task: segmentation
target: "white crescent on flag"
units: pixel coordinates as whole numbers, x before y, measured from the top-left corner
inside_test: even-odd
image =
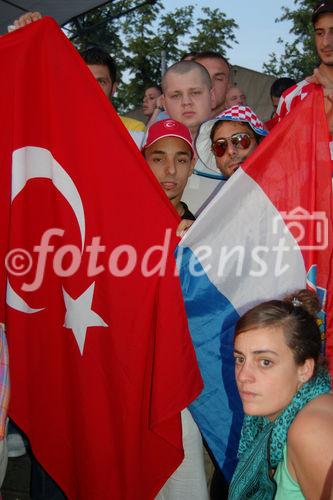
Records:
[[[78,223],[80,229],[81,241],[81,253],[83,252],[85,237],[85,220],[83,204],[79,193],[72,179],[64,169],[55,159],[49,150],[39,147],[27,146],[13,151],[12,172],[12,183],[11,204],[24,187],[28,181],[34,179],[50,179],[52,183],[64,197],[72,208]],[[8,279],[6,299],[8,305],[13,308],[19,311],[30,314],[38,312],[45,308],[33,309],[13,290]]]

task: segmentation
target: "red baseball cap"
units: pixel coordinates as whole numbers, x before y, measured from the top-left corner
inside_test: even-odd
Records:
[[[175,137],[179,138],[183,140],[190,146],[193,158],[194,154],[193,143],[192,137],[190,131],[187,126],[175,120],[171,119],[165,119],[154,123],[150,126],[148,130],[143,144],[141,150],[142,152],[148,147],[155,143],[159,139],[167,137]]]

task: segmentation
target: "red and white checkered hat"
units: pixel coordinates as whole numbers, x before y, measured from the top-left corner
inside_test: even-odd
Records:
[[[220,172],[216,165],[215,157],[211,150],[212,142],[210,137],[212,128],[217,121],[231,121],[247,123],[255,133],[261,136],[265,136],[269,133],[264,127],[263,123],[249,106],[237,105],[226,110],[215,118],[207,121],[201,124],[195,145],[197,152],[199,158],[208,169],[218,173]]]
[[[176,137],[181,139],[185,141],[190,147],[192,152],[192,156],[194,155],[193,140],[190,131],[187,126],[175,120],[171,119],[164,119],[166,120],[161,120],[151,125],[148,130],[143,144],[141,150],[143,151],[154,143],[158,140],[165,137]]]

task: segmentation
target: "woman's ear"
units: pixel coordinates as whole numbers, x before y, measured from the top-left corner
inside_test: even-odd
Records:
[[[313,358],[309,358],[305,360],[304,364],[299,366],[298,371],[299,382],[300,384],[301,385],[309,381],[312,376],[314,372],[315,364],[315,362]]]

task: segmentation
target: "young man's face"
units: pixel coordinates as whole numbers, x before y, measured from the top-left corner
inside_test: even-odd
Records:
[[[212,140],[212,144],[216,141],[222,141],[227,138],[227,146],[223,155],[219,157],[215,155],[216,165],[221,172],[223,176],[229,178],[255,149],[257,145],[254,133],[245,123],[229,121],[220,121],[215,131]],[[249,138],[249,146],[243,149],[241,145],[237,146],[233,145],[231,138],[236,134],[248,134]]]
[[[192,154],[190,146],[182,139],[175,137],[165,137],[158,140],[150,146],[145,149],[144,156],[147,162],[158,181],[169,199],[175,207],[179,204],[188,179],[192,172],[193,167],[192,163]]]
[[[171,118],[180,122],[187,126],[190,130],[193,138],[196,136],[199,127],[201,123],[209,118],[214,100],[213,92],[209,88],[199,70],[194,69],[182,75],[172,71],[165,76],[164,85],[164,93],[162,97],[162,102],[167,112]]]
[[[95,78],[97,80],[106,96],[110,99],[114,93],[117,85],[116,82],[113,82],[110,75],[108,67],[105,65],[93,64],[95,65],[87,65],[87,66]]]
[[[211,117],[217,116],[224,108],[225,101],[227,90],[229,83],[229,69],[226,63],[222,59],[216,58],[203,58],[201,59],[194,59],[199,63],[203,65],[206,68],[210,75],[215,96],[215,103],[212,108]]]
[[[326,13],[320,15],[315,23],[314,30],[315,28],[315,43],[318,55],[323,65],[333,66],[333,13]]]

